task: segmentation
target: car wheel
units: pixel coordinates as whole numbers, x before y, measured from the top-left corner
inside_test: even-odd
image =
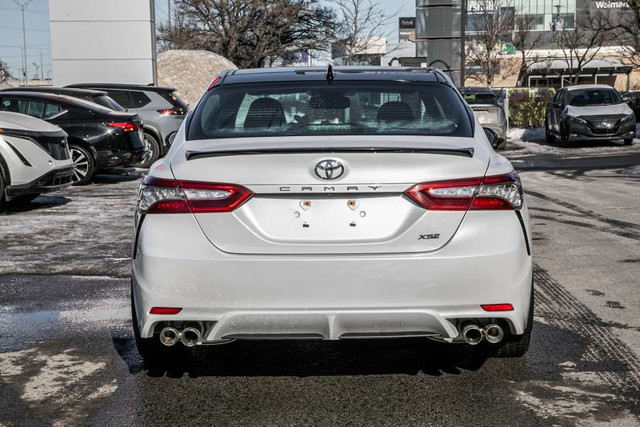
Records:
[[[548,122],[549,121],[545,120],[545,138],[546,142],[551,143],[553,143],[552,144],[556,142],[556,138],[555,137],[551,132],[549,128]]]
[[[149,168],[160,156],[160,152],[161,148],[159,143],[157,139],[149,133],[144,134],[146,144],[147,146],[147,150],[144,154],[141,160],[135,166],[143,168]]]
[[[133,293],[133,288],[131,291],[131,310],[133,329],[136,347],[146,366],[156,366],[167,362],[171,356],[176,355],[178,352],[179,348],[170,348],[161,344],[158,338],[142,338],[139,329]],[[176,346],[182,346],[179,342]]]
[[[531,297],[526,329],[522,335],[509,335],[506,342],[499,347],[494,353],[496,357],[505,358],[515,358],[524,356],[527,352],[529,347],[533,326],[534,318],[533,320],[534,312],[534,293],[532,285]]]
[[[0,165],[0,208],[3,206],[5,198],[5,187],[4,174],[4,170],[1,164]]]
[[[69,149],[74,167],[74,173],[72,177],[73,185],[87,185],[91,180],[95,172],[95,160],[87,148],[74,144],[70,144]]]
[[[569,148],[571,145],[571,143],[568,130],[567,131],[566,126],[562,126],[561,128],[560,143],[561,147],[565,148]]]
[[[506,149],[507,145],[507,143],[506,139],[502,140],[495,148],[496,149],[502,150]]]
[[[628,146],[633,144],[633,138],[628,138],[624,139],[624,145]]]

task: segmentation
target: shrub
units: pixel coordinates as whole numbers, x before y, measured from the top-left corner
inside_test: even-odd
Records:
[[[525,128],[532,128],[544,126],[545,113],[546,105],[556,93],[554,89],[542,88],[544,89],[520,89],[509,91],[509,113],[510,127]]]

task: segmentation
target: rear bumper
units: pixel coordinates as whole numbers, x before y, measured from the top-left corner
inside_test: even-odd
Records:
[[[425,254],[288,256],[234,255],[218,251],[204,236],[191,215],[149,216],[142,222],[133,267],[133,286],[140,330],[143,337],[152,337],[158,322],[197,321],[216,323],[205,335],[206,342],[235,338],[300,338],[337,339],[355,337],[426,336],[451,340],[459,335],[454,323],[460,319],[504,319],[513,334],[522,334],[525,330],[530,301],[532,261],[527,252],[523,230],[514,212],[476,212],[468,213],[454,238],[441,249]],[[491,313],[483,311],[479,304],[511,303],[514,311]],[[154,306],[183,308],[178,315],[150,315],[149,311]],[[528,228],[526,207],[522,215]]]

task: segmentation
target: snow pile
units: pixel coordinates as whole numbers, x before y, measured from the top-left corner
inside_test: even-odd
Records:
[[[237,68],[232,62],[221,56],[211,52],[199,50],[168,50],[157,55],[157,67],[158,85],[176,88],[181,98],[191,106],[194,106],[214,78],[223,70]]]

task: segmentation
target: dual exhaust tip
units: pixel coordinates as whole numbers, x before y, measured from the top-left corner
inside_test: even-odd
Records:
[[[472,345],[477,345],[485,338],[489,343],[496,344],[502,341],[504,337],[504,330],[497,324],[491,324],[481,328],[476,325],[471,324],[464,327],[462,334],[466,343]]]
[[[160,333],[159,339],[162,344],[169,347],[175,345],[179,341],[187,347],[193,347],[199,343],[201,339],[201,332],[197,328],[191,327],[184,328],[180,331],[173,327],[164,327]]]

